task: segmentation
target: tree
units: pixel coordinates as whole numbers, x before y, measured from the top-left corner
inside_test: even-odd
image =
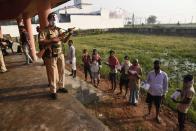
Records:
[[[157,17],[153,15],[149,16],[147,19],[147,23],[150,24],[155,24],[157,20]]]

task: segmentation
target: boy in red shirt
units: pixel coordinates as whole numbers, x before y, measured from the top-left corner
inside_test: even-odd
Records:
[[[91,71],[90,67],[91,61],[90,55],[88,54],[87,49],[84,49],[83,52],[82,60],[84,69],[85,77],[85,81],[87,81],[87,77],[88,73],[89,73],[91,80],[92,83],[92,78]]]
[[[108,63],[107,64],[110,68],[109,78],[112,86],[111,90],[114,92],[116,88],[117,82],[116,83],[117,71],[117,65],[119,65],[119,62],[116,56],[115,57],[115,52],[112,50],[109,51],[110,55],[108,59]]]

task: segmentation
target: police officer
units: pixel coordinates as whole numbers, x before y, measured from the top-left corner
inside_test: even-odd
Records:
[[[55,16],[57,14],[53,13],[50,13],[48,16],[48,20],[49,24],[45,29],[41,31],[40,36],[39,42],[43,45],[45,50],[46,50],[44,54],[45,55],[45,59],[46,69],[48,73],[50,79],[49,80],[50,85],[51,97],[53,99],[57,99],[57,92],[66,93],[68,92],[66,88],[65,90],[65,85],[64,81],[65,77],[64,73],[65,71],[65,65],[63,51],[62,46],[62,42],[67,42],[70,37],[72,34],[72,30],[69,31],[66,37],[62,37],[64,33],[63,32],[61,28],[56,27],[55,22],[56,21]],[[58,86],[58,91],[57,89]]]
[[[5,46],[1,43],[5,41],[2,37],[1,39],[2,36],[0,36],[0,73],[3,73],[7,72],[7,69],[5,65],[4,58],[2,50],[1,51],[2,46]]]
[[[0,73],[4,73],[7,72],[7,69],[5,65],[3,54],[1,48],[0,50]],[[1,42],[0,45],[1,47]]]

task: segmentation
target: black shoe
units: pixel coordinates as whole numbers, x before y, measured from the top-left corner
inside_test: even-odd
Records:
[[[73,70],[72,70],[70,75],[68,76],[73,76]]]
[[[139,104],[135,103],[134,102],[133,106],[137,106]]]
[[[64,88],[59,88],[57,91],[57,92],[62,93],[68,93],[68,90]]]
[[[56,100],[57,98],[57,94],[55,93],[51,93],[50,96],[53,100]]]
[[[74,70],[73,73],[73,78],[76,78],[76,70]]]
[[[7,70],[5,71],[1,71],[0,73],[7,73],[9,71]]]

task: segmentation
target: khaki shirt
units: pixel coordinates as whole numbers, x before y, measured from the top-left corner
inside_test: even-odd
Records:
[[[39,39],[39,41],[45,40],[49,40],[53,38],[58,37],[63,33],[63,30],[57,27],[54,28],[56,29],[52,29],[48,27],[47,27],[42,31],[41,31]],[[51,45],[52,52],[56,54],[60,54],[64,52],[63,51],[62,46],[63,48],[62,43],[60,40],[58,43],[55,43]]]
[[[191,99],[191,103],[188,104],[180,103],[177,105],[177,110],[183,113],[187,113],[189,108],[190,108],[192,101],[194,97],[195,93],[194,87],[190,87],[192,88],[183,89],[181,93],[181,101],[182,101],[186,98],[187,98]]]
[[[2,50],[0,48],[0,57],[3,56]]]

